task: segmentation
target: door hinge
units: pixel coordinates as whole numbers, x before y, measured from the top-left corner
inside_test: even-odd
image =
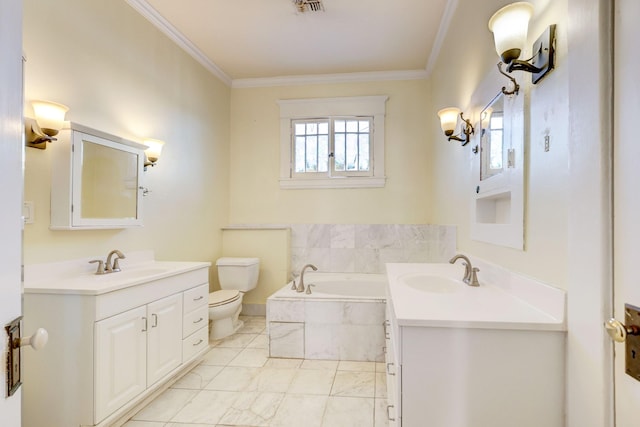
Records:
[[[508,168],[515,168],[515,149],[508,149],[507,154],[508,162],[507,160]]]

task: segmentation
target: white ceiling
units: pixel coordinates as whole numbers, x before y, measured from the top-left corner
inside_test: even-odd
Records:
[[[412,76],[416,78],[428,76],[430,58],[435,57],[457,0],[405,0],[399,3],[387,0],[323,0],[325,11],[299,13],[292,0],[128,0],[126,1],[226,83],[235,85],[242,82],[280,79],[293,76],[304,79],[332,76],[373,77]]]

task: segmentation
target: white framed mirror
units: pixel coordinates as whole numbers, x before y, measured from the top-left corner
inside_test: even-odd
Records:
[[[72,124],[70,129],[62,130],[55,152],[55,167],[52,171],[51,229],[88,229],[133,227],[142,225],[142,182],[144,163],[144,145],[130,141],[76,124]]]

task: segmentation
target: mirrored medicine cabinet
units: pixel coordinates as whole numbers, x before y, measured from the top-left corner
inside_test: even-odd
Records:
[[[142,182],[144,162],[144,145],[71,122],[70,128],[62,130],[58,136],[58,141],[52,144],[51,219],[50,228],[56,230],[104,229],[112,229],[142,226]]]
[[[500,91],[496,94],[495,88],[501,86],[495,75],[489,75],[474,93],[475,102],[480,112],[478,119],[474,145],[478,147],[474,154],[472,173],[474,179],[471,206],[471,239],[522,250],[524,245],[524,93],[507,95]]]

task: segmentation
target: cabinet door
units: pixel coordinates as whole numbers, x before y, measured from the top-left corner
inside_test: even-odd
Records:
[[[146,389],[146,338],[147,320],[146,307],[139,307],[95,323],[94,357],[95,361],[95,413],[94,417],[96,424]]]
[[[150,386],[177,367],[182,363],[182,293],[164,298],[148,305],[147,312],[149,319],[149,328],[147,338],[147,385]]]

